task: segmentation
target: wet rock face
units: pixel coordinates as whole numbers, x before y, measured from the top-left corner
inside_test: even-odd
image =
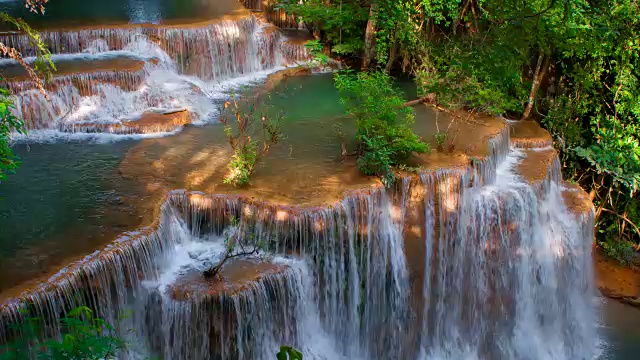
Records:
[[[510,123],[511,131],[511,139],[515,147],[522,148],[541,148],[553,146],[553,141],[550,134],[539,126],[535,121],[515,121]]]
[[[97,132],[101,133],[122,134],[140,134],[163,133],[174,132],[180,129],[184,126],[191,124],[192,116],[187,110],[179,110],[174,112],[166,112],[162,113],[154,112],[149,112],[144,114],[137,119],[115,123],[80,123],[78,124],[70,123],[58,126],[60,130],[66,132],[77,132],[92,133]]]

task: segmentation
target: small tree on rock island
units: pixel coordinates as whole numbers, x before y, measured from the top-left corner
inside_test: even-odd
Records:
[[[220,273],[224,265],[230,260],[243,257],[259,256],[266,248],[267,243],[263,240],[259,240],[251,228],[243,227],[237,218],[232,217],[230,226],[226,229],[224,234],[225,252],[218,262],[203,272],[204,278],[220,280]]]
[[[224,179],[224,183],[231,184],[236,187],[244,187],[250,185],[250,177],[258,161],[267,154],[270,148],[281,140],[281,129],[282,113],[273,119],[268,115],[266,106],[261,105],[261,99],[236,98],[234,97],[224,103],[224,107],[221,112],[220,121],[223,125],[226,136],[233,151],[232,157],[228,167],[229,171]],[[235,122],[229,119],[235,118]]]

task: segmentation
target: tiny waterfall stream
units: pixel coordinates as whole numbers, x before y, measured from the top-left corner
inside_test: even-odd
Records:
[[[100,316],[113,323],[132,346],[121,358],[208,359],[273,359],[280,345],[291,345],[302,350],[307,359],[592,359],[598,355],[597,315],[591,255],[594,224],[592,208],[575,211],[565,201],[575,190],[562,182],[557,155],[543,181],[531,183],[518,173],[518,164],[527,156],[506,127],[489,141],[488,156],[472,160],[470,165],[426,170],[399,178],[391,190],[375,186],[346,193],[343,200],[323,207],[303,207],[275,205],[239,195],[218,195],[178,190],[169,193],[154,226],[127,233],[108,246],[67,267],[14,300],[0,304],[0,345],[14,336],[10,327],[25,317],[25,309],[46,321],[48,336],[60,335],[59,319],[74,306],[88,304]],[[42,37],[59,62],[70,61],[85,70],[56,76],[52,81],[49,101],[24,80],[5,83],[16,95],[17,115],[23,117],[32,131],[28,141],[56,139],[62,133],[82,138],[120,135],[109,126],[135,118],[148,111],[186,109],[194,116],[196,125],[214,121],[225,87],[242,84],[288,65],[310,59],[306,50],[254,16],[181,27],[137,25],[44,32]],[[224,253],[223,235],[233,217],[270,245],[267,258],[252,258],[232,264],[241,268],[231,284],[214,285],[202,281],[200,273]],[[0,40],[27,55],[32,54],[27,36],[5,33]],[[153,129],[153,137],[175,132]],[[97,71],[86,71],[87,64],[95,64]]]

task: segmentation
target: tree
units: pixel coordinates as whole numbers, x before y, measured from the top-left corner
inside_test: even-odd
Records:
[[[404,106],[404,101],[398,90],[394,88],[390,77],[383,72],[363,72],[355,74],[349,71],[335,74],[335,83],[347,112],[355,118],[357,129],[357,139],[360,145],[358,151],[359,157],[357,161],[358,168],[365,174],[378,176],[387,187],[392,185],[396,175],[391,167],[400,165],[407,161],[412,153],[423,153],[429,150],[428,145],[420,140],[417,135],[413,133],[411,126],[414,120],[412,108]]]
[[[210,279],[219,279],[221,270],[227,262],[235,258],[255,256],[259,255],[266,247],[266,242],[257,238],[251,229],[243,228],[237,218],[232,217],[230,220],[231,224],[225,231],[225,251],[221,259],[214,265],[203,272],[204,277]]]
[[[279,142],[282,136],[281,129],[282,113],[273,119],[269,114],[266,107],[262,104],[262,100],[259,96],[258,99],[240,98],[233,98],[225,102],[220,117],[220,121],[223,125],[229,144],[234,152],[228,167],[229,171],[223,182],[238,187],[242,187],[250,185],[250,177],[258,161],[267,154],[271,147]],[[236,122],[228,120],[232,116]],[[261,140],[256,139],[262,136]]]
[[[0,13],[0,20],[16,29],[27,34],[31,39],[35,49],[36,57],[32,64],[24,60],[21,53],[14,48],[0,42],[0,51],[4,56],[12,59],[19,63],[25,70],[38,89],[46,96],[46,92],[44,88],[44,81],[48,78],[55,67],[51,59],[51,54],[37,32],[30,28],[23,20],[14,18],[5,13]],[[6,89],[0,89],[0,182],[6,178],[6,174],[14,171],[19,163],[10,146],[10,140],[12,132],[25,133],[26,129],[23,121],[15,117],[12,112],[14,108],[13,100]],[[44,6],[49,0],[25,0],[27,8],[31,11],[37,13],[44,13]]]

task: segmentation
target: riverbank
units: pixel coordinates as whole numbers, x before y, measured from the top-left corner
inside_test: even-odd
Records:
[[[602,295],[640,309],[640,269],[622,265],[616,260],[609,257],[601,253],[599,249],[594,247],[593,251],[596,285]]]

